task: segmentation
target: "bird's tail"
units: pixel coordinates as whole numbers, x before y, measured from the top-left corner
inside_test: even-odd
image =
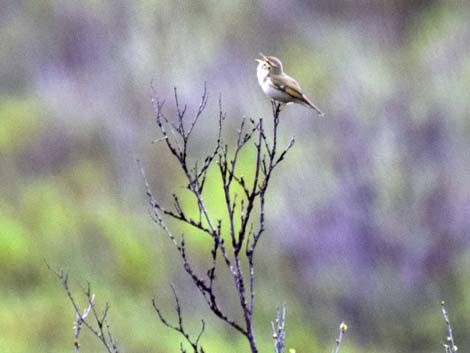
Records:
[[[313,103],[304,93],[303,96],[303,100],[304,105],[305,105],[315,110],[320,117],[323,117],[325,114],[314,104]]]

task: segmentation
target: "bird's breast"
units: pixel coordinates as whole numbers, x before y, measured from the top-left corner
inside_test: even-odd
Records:
[[[277,101],[285,103],[292,101],[292,97],[288,94],[280,89],[277,88],[271,83],[269,79],[266,79],[261,85],[262,88],[265,94],[269,96],[271,98]]]
[[[258,82],[260,86],[263,86],[264,81],[266,80],[268,73],[264,70],[258,68],[257,72],[257,76]]]

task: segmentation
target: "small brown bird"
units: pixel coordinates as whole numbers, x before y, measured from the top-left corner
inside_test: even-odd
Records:
[[[311,101],[303,92],[296,80],[284,73],[282,63],[278,58],[271,56],[266,56],[260,53],[263,59],[255,59],[258,62],[257,73],[258,82],[265,94],[273,100],[278,102],[282,105],[292,103],[297,103],[312,108],[317,112],[319,116],[324,116],[324,113],[317,107]]]

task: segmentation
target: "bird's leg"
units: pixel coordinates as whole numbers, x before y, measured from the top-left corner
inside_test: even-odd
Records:
[[[277,104],[275,100],[273,99],[271,99],[272,108],[273,114],[275,114],[277,110]]]
[[[271,100],[273,111],[274,114],[277,115],[281,112],[286,104],[282,103],[283,102],[278,102],[273,99]]]

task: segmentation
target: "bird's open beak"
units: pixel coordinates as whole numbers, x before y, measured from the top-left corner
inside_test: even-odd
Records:
[[[269,63],[269,59],[261,52],[258,54],[263,58],[261,59],[254,59],[259,63]]]
[[[261,51],[259,54],[263,59],[265,62],[269,62],[269,58],[268,60],[267,56],[265,56]]]

